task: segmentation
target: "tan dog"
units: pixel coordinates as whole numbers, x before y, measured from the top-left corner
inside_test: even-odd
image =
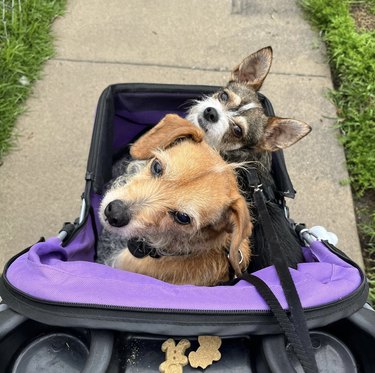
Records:
[[[113,257],[111,265],[116,268],[151,276],[170,283],[210,286],[229,279],[231,268],[237,276],[248,266],[250,259],[250,251],[248,237],[251,233],[252,227],[247,205],[238,188],[233,165],[225,163],[218,153],[203,141],[204,132],[186,120],[174,115],[167,115],[161,122],[135,142],[131,148],[131,154],[134,159],[141,160],[137,165],[135,174],[118,180],[107,193],[103,199],[99,214],[105,229],[127,239],[127,246]],[[134,256],[134,252],[138,252],[147,249],[154,253],[142,258]]]

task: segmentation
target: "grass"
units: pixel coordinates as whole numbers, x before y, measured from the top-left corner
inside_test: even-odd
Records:
[[[53,38],[51,34],[51,24],[56,17],[62,14],[65,8],[66,0],[0,0],[0,53],[0,160],[14,144],[15,137],[13,129],[17,116],[25,109],[23,104],[30,93],[33,83],[39,78],[42,66],[45,61],[53,56]]]
[[[350,11],[350,6],[366,3],[370,12],[375,15],[375,0],[368,0],[360,2],[355,2],[347,0],[299,0],[302,6],[313,25],[319,29],[323,38],[326,43],[335,83],[335,88],[330,95],[337,108],[338,119],[337,123],[341,133],[340,140],[344,146],[346,155],[351,186],[355,194],[355,199],[371,206],[370,196],[375,196],[375,153],[374,149],[375,139],[375,30],[358,30]],[[365,214],[366,224],[359,224],[359,228],[367,267],[367,273],[371,287],[370,296],[375,302],[375,211],[368,210],[359,214]]]

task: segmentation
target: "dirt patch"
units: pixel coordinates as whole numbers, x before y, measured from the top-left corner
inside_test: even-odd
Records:
[[[370,5],[363,3],[353,4],[350,8],[350,13],[355,21],[357,32],[366,32],[375,30],[375,15],[372,11]]]
[[[364,229],[361,229],[361,226],[369,226],[373,225],[371,215],[375,210],[375,190],[368,190],[362,197],[354,196],[355,211],[357,220],[359,238],[362,249],[362,252],[366,268],[369,270],[375,266],[375,253],[373,249],[371,249],[375,244],[372,240],[370,235],[366,233]]]

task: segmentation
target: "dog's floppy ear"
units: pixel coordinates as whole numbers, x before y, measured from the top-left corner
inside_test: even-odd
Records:
[[[243,60],[232,72],[232,80],[248,85],[256,91],[260,89],[262,85],[264,80],[268,74],[272,63],[272,49],[270,46],[262,49],[250,55]]]
[[[242,241],[246,240],[251,234],[253,225],[252,224],[248,208],[245,200],[241,195],[230,205],[231,217],[230,215],[231,229],[231,241],[229,255],[229,261],[237,276],[240,276],[242,272],[240,263],[241,257],[244,262],[246,268],[250,258],[250,248],[246,242],[245,248]],[[240,254],[240,248],[242,249]],[[248,252],[244,252],[245,249]]]
[[[259,143],[258,148],[264,151],[275,151],[286,148],[292,145],[301,139],[305,136],[311,131],[311,127],[307,124],[303,122],[297,120],[274,117],[270,117],[264,130],[263,136]]]
[[[174,114],[168,114],[155,126],[147,132],[132,145],[130,149],[130,153],[133,158],[142,160],[153,158],[153,150],[158,149],[165,149],[171,145],[177,140],[183,138],[191,138],[196,142],[201,142],[204,136],[204,132],[190,122]]]

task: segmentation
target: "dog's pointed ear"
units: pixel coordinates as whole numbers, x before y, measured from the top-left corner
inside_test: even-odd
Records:
[[[184,138],[190,138],[196,142],[202,142],[205,133],[199,128],[188,121],[175,114],[168,114],[155,126],[138,139],[130,148],[130,153],[133,158],[142,160],[153,158],[153,151],[156,149],[165,149],[174,143],[176,140]]]
[[[272,63],[272,58],[273,52],[270,46],[262,49],[250,55],[243,60],[232,72],[232,80],[248,85],[256,91],[260,89],[262,85],[264,80],[268,74]]]
[[[286,148],[292,145],[301,139],[305,136],[311,131],[311,127],[307,124],[298,120],[274,117],[270,117],[264,130],[263,136],[258,145],[259,150],[267,151],[271,152]]]
[[[248,242],[248,238],[251,234],[253,225],[252,224],[248,208],[245,200],[241,195],[230,205],[231,240],[229,254],[229,261],[237,276],[240,276],[244,269],[246,269],[250,260],[251,251]]]

